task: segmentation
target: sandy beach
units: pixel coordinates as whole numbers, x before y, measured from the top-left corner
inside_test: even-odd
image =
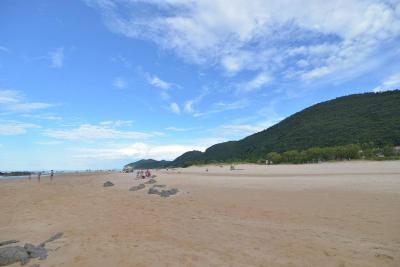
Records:
[[[400,266],[400,161],[382,162],[353,162],[294,165],[265,166],[259,165],[238,165],[234,171],[229,171],[229,165],[154,171],[158,183],[179,189],[179,194],[166,198],[147,194],[149,185],[144,189],[134,192],[127,190],[132,186],[143,182],[135,179],[135,174],[110,173],[68,174],[56,175],[52,184],[46,176],[39,185],[35,180],[0,180],[0,241],[11,239],[37,244],[58,232],[64,232],[63,237],[49,244],[49,254],[46,260],[33,259],[28,265],[36,263],[43,266],[269,266]],[[112,181],[116,186],[102,187],[105,181]]]

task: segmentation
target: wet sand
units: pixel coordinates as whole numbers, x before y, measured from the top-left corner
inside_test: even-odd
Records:
[[[240,165],[235,167],[242,170],[229,171],[229,165],[198,167],[155,172],[158,182],[181,190],[178,195],[167,198],[147,194],[147,188],[136,192],[127,191],[130,187],[140,183],[133,174],[70,174],[56,175],[53,184],[45,177],[40,184],[34,180],[0,180],[0,240],[17,239],[24,242],[39,243],[58,232],[64,232],[63,238],[48,244],[49,256],[45,261],[33,260],[29,264],[39,263],[43,266],[252,266],[400,266],[400,161],[387,162],[358,162],[268,166],[254,165]],[[102,183],[111,180],[116,186],[104,188]]]

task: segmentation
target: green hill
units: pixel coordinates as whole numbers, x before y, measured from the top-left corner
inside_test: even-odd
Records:
[[[232,161],[255,161],[265,158],[270,151],[282,152],[292,150],[303,150],[313,147],[330,147],[351,144],[361,144],[372,143],[377,146],[392,145],[400,145],[400,89],[386,92],[357,94],[341,97],[314,105],[288,117],[272,127],[237,141],[230,141],[210,146],[205,152],[193,151],[187,152],[170,163],[169,166],[184,166],[196,163],[202,163]]]
[[[163,160],[159,161],[151,159],[143,159],[126,165],[125,164],[124,168],[128,167],[132,167],[134,169],[147,169],[164,168],[168,166],[172,162]]]
[[[290,116],[272,127],[238,141],[232,141],[214,145],[206,150],[201,159],[207,161],[256,159],[264,156],[269,152],[274,151],[281,152],[291,150],[301,150],[313,147],[322,147],[371,142],[379,146],[389,144],[396,145],[400,144],[400,90],[379,93],[372,93],[358,94],[341,97],[314,105]]]

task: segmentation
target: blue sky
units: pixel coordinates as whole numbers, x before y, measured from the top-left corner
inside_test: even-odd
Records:
[[[141,158],[172,159],[186,151],[194,149],[202,150],[217,142],[235,140],[269,127],[283,118],[313,104],[347,94],[400,88],[400,2],[396,0],[379,1],[367,0],[328,1],[244,0],[212,0],[194,1],[172,0],[133,0],[41,1],[3,0],[0,4],[0,170],[118,168],[124,164]]]

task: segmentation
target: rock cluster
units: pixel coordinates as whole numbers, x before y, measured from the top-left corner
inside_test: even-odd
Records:
[[[148,194],[156,194],[164,198],[169,197],[169,196],[177,194],[179,191],[179,190],[175,188],[167,189],[163,189],[159,190],[158,187],[154,186],[148,190]]]
[[[63,233],[57,233],[45,241],[36,246],[32,244],[26,243],[24,247],[20,246],[6,246],[18,242],[17,240],[12,240],[0,242],[0,266],[10,265],[14,263],[19,262],[23,265],[27,264],[31,258],[37,258],[43,260],[47,258],[47,251],[45,247],[46,243],[51,242],[58,239],[62,237]]]
[[[136,186],[131,187],[129,190],[130,191],[137,191],[145,188],[146,187],[145,184],[153,184],[153,186],[149,188],[148,193],[149,194],[155,194],[160,196],[164,198],[168,197],[172,195],[176,195],[179,191],[177,188],[166,189],[167,186],[162,184],[156,184],[157,182],[158,181],[152,178],[147,181]]]
[[[104,183],[103,186],[104,187],[110,187],[115,185],[110,181],[108,181]]]
[[[142,183],[136,186],[134,186],[129,189],[129,191],[137,191],[145,188],[145,184]]]
[[[145,181],[145,184],[152,184],[157,183],[157,180],[154,179],[153,178],[149,179],[146,183]]]

